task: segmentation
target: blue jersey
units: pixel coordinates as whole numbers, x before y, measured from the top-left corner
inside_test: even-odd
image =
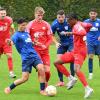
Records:
[[[88,19],[83,22],[91,23],[92,24],[92,28],[90,30],[87,34],[87,43],[94,44],[98,44],[99,40],[98,42],[98,38],[100,35],[100,19],[96,18],[98,19],[94,20]]]
[[[63,45],[70,45],[68,44],[73,43],[73,36],[72,35],[70,36],[66,36],[65,37],[64,32],[70,32],[71,30],[71,29],[67,23],[65,19],[64,22],[65,23],[59,23],[57,19],[55,20],[54,20],[51,26],[51,28],[54,35],[57,31],[57,35],[58,34],[60,39],[60,43]]]
[[[23,61],[24,60],[30,59],[34,57],[35,57],[35,54],[37,57],[37,54],[33,47],[33,45],[29,35],[27,32],[22,32],[19,31],[15,32],[11,39],[12,39],[13,43],[14,43],[16,48],[19,53],[20,55],[21,53],[21,57]]]

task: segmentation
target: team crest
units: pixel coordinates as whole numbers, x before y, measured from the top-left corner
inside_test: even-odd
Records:
[[[99,26],[99,23],[94,24],[97,26]]]
[[[63,27],[66,29],[64,30],[68,30],[68,26]]]
[[[46,27],[42,27],[43,30],[46,30]]]

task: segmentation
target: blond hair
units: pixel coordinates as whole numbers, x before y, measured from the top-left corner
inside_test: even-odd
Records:
[[[35,9],[35,13],[40,12],[38,13],[43,13],[44,15],[45,12],[43,8],[41,7],[36,7]]]

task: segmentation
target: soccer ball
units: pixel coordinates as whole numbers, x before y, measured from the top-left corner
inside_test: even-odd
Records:
[[[45,90],[48,96],[55,96],[57,93],[56,87],[51,85],[47,86],[47,88]]]

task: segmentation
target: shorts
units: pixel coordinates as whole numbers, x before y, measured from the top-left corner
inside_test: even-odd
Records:
[[[64,46],[62,45],[60,46],[57,51],[57,54],[63,54],[68,51],[70,51],[68,52],[72,51],[73,47],[73,44],[71,44],[69,45]]]
[[[36,50],[36,51],[39,55],[44,65],[46,65],[50,66],[50,59],[49,50],[48,49],[46,50],[41,51],[43,50]]]
[[[6,43],[2,43],[4,44],[0,44],[0,55],[4,53],[4,54],[8,53],[12,53],[12,46],[10,46]]]
[[[65,63],[69,63],[80,64],[78,65],[82,66],[84,61],[86,57],[86,52],[82,51],[83,54],[80,53],[82,52],[77,52],[77,53],[73,51],[71,52],[66,52],[65,54],[61,55],[61,60]]]
[[[25,60],[22,61],[22,72],[27,72],[31,73],[32,69],[33,66],[37,71],[37,68],[36,68],[38,64],[42,64],[42,62],[40,58],[38,58],[40,57],[35,55],[34,57],[29,59]]]
[[[88,54],[91,54],[100,55],[100,42],[96,43],[98,44],[92,44],[88,43],[87,46],[88,50]]]

